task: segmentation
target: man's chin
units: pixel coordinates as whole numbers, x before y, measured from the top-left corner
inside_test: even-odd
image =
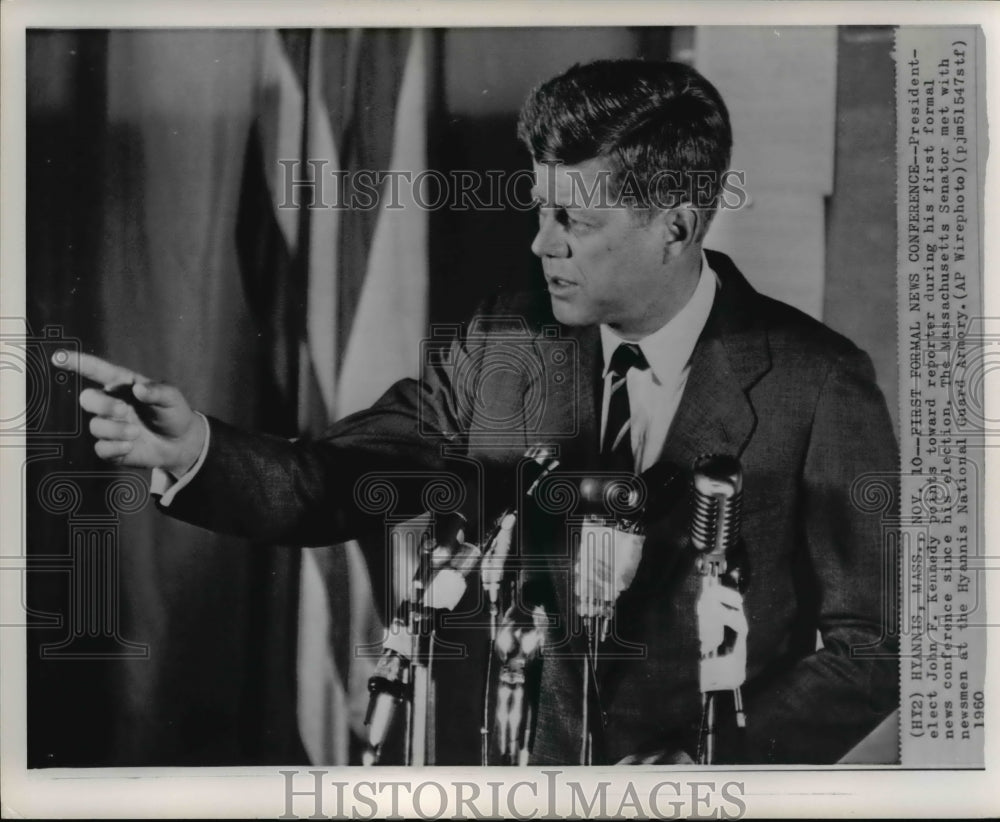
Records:
[[[564,325],[574,327],[595,324],[595,321],[591,318],[583,311],[569,302],[555,297],[550,297],[551,306],[553,315],[558,322]]]

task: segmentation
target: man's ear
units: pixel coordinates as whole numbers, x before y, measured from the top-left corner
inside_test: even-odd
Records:
[[[702,229],[701,222],[703,218],[701,212],[692,207],[690,203],[682,203],[672,208],[666,208],[659,212],[654,219],[657,223],[662,236],[663,248],[663,262],[666,263],[681,256],[685,252],[700,241]]]
[[[701,213],[689,203],[682,203],[674,207],[661,211],[658,218],[661,222],[663,232],[664,250],[664,260],[680,255],[696,242],[701,233]]]

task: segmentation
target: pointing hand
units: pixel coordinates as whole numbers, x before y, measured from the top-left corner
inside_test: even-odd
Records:
[[[90,431],[97,439],[94,449],[99,457],[115,464],[147,468],[161,468],[178,477],[192,467],[199,458],[206,436],[206,426],[203,418],[194,412],[178,389],[168,384],[154,382],[139,374],[90,355],[60,350],[51,357],[55,367],[78,373],[83,377],[99,384],[100,388],[88,387],[81,392],[79,400],[81,407],[93,416],[90,422]]]

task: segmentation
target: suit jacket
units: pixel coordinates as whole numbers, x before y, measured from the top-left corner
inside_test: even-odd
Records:
[[[850,342],[797,310],[756,293],[726,256],[707,251],[721,285],[692,357],[690,376],[661,458],[686,467],[704,453],[735,454],[744,468],[743,533],[753,577],[745,598],[748,623],[747,731],[720,738],[720,762],[818,763],[836,761],[897,705],[895,572],[883,514],[890,514],[898,459],[892,425],[868,357]],[[214,530],[267,540],[321,545],[384,528],[386,509],[373,504],[358,479],[397,476],[401,489],[411,478],[451,475],[471,487],[504,485],[529,444],[557,443],[567,470],[594,470],[599,448],[600,344],[598,328],[560,328],[553,321],[545,293],[502,299],[482,312],[493,319],[428,344],[425,378],[396,384],[371,408],[340,421],[323,439],[297,442],[250,434],[211,419],[211,446],[200,472],[167,509],[170,514]],[[659,748],[693,750],[701,714],[695,605],[699,585],[692,552],[672,532],[648,537],[636,581],[620,600],[615,623],[619,647],[641,649],[608,662],[598,674],[596,761],[613,762],[628,754]],[[579,763],[582,688],[578,647],[572,641],[544,661],[534,760],[540,763]],[[569,586],[563,554],[552,548],[543,600],[567,626]],[[882,506],[872,504],[865,482],[890,491]],[[419,499],[396,503],[395,513],[427,503],[427,494],[414,492]],[[486,511],[489,492],[470,495]]]

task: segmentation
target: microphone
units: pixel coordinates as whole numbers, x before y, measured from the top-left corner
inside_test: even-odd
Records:
[[[412,580],[409,596],[401,602],[384,642],[382,654],[368,683],[370,698],[365,724],[368,728],[368,743],[362,757],[363,765],[377,764],[399,705],[413,700],[413,678],[411,668],[413,660],[420,659],[432,625],[432,610],[453,610],[466,590],[466,577],[479,563],[481,553],[478,547],[464,542],[467,521],[462,514],[452,513],[435,518],[435,539],[426,539],[421,548],[417,570]]]
[[[699,762],[712,765],[715,758],[716,693],[726,690],[732,691],[737,727],[746,728],[741,688],[746,676],[746,638],[748,627],[740,591],[747,581],[745,553],[740,535],[742,500],[742,470],[737,458],[724,455],[704,455],[696,460],[693,470],[693,507],[691,523],[691,542],[698,554],[696,565],[703,581],[697,607],[698,626],[701,649],[699,673],[703,698],[703,713],[699,747]]]
[[[619,597],[632,586],[643,558],[647,530],[654,521],[667,516],[676,503],[686,495],[685,474],[674,464],[661,460],[639,476],[624,474],[584,477],[580,483],[582,523],[573,535],[575,615],[582,621],[586,648],[582,669],[581,698],[582,730],[580,756],[580,764],[591,764],[593,756],[593,735],[590,723],[591,687],[599,703],[598,665],[602,646],[610,637]]]
[[[497,627],[500,609],[500,591],[505,573],[506,562],[512,546],[514,531],[522,499],[516,499],[495,518],[493,526],[486,540],[483,558],[480,568],[482,585],[489,604],[490,620],[490,640],[495,641],[497,637]],[[531,499],[539,485],[560,463],[556,456],[554,447],[545,445],[532,445],[524,453],[523,483],[526,487],[521,497]]]
[[[533,498],[539,485],[560,464],[553,446],[537,444],[526,449],[516,477],[517,487],[510,502],[493,521],[493,526],[484,544],[485,550],[480,570],[481,580],[489,611],[489,649],[483,683],[481,734],[481,760],[483,765],[489,765],[490,737],[490,711],[495,649],[502,663],[497,684],[496,729],[500,736],[501,757],[510,762],[526,757],[531,744],[529,728],[533,728],[533,721],[526,724],[521,720],[527,715],[534,716],[533,706],[537,701],[537,688],[529,687],[525,691],[525,683],[539,678],[531,673],[539,668],[543,633],[543,627],[532,628],[527,634],[521,629],[515,630],[510,621],[517,608],[516,602],[505,615],[503,628],[500,624],[500,613],[505,604],[501,595],[505,580],[509,580],[506,600],[513,599],[510,588],[513,584],[506,567],[513,542],[515,528],[522,504]],[[531,649],[532,664],[526,666],[526,659],[521,652],[526,647]],[[504,494],[510,494],[509,483],[505,483]]]
[[[633,582],[640,563],[648,527],[656,520],[670,513],[678,501],[684,497],[687,484],[687,475],[677,465],[664,461],[655,464],[638,477],[630,476],[586,477],[579,484],[585,518],[579,533],[579,543],[575,566],[575,586],[577,614],[584,619],[596,619],[601,641],[607,638],[617,599]]]
[[[381,757],[381,752],[399,705],[412,700],[412,685],[410,662],[416,652],[417,637],[398,616],[393,621],[383,645],[383,652],[368,683],[370,698],[364,724],[368,727],[368,741],[362,756],[362,763],[367,766],[377,764]]]
[[[727,558],[736,551],[740,533],[742,500],[742,473],[739,461],[733,457],[722,455],[705,455],[696,460],[693,471],[694,505],[691,528],[692,543],[699,554],[699,570],[713,576],[724,576],[727,572]]]
[[[430,604],[436,592],[439,598],[445,594],[444,589],[448,589],[449,599],[454,595],[453,586],[460,585],[459,599],[464,589],[464,578],[472,567],[467,563],[468,555],[464,550],[467,545],[464,541],[468,522],[465,516],[457,512],[434,515],[434,538],[425,537],[421,546],[417,570],[412,580],[409,599],[401,603],[400,609],[409,609],[410,614],[416,613],[423,607],[439,607]],[[459,573],[458,577],[447,573],[453,561],[466,573]],[[443,572],[445,577],[440,581]]]
[[[486,557],[477,545],[464,541],[470,524],[464,515],[457,512],[438,516],[435,521],[436,540],[426,540],[421,547],[417,569],[411,581],[409,596],[402,601],[388,633],[374,674],[369,680],[370,700],[365,722],[368,727],[368,744],[363,756],[363,764],[376,764],[400,703],[413,703],[415,671],[411,668],[427,656],[435,612],[452,610],[456,607],[467,589],[467,578],[473,570],[480,568],[483,587],[491,605],[491,641],[496,638],[499,618],[500,595],[520,502],[518,498],[495,518],[486,542]],[[554,447],[536,445],[526,449],[523,482],[527,486],[523,495],[530,497],[544,477],[558,466]]]

